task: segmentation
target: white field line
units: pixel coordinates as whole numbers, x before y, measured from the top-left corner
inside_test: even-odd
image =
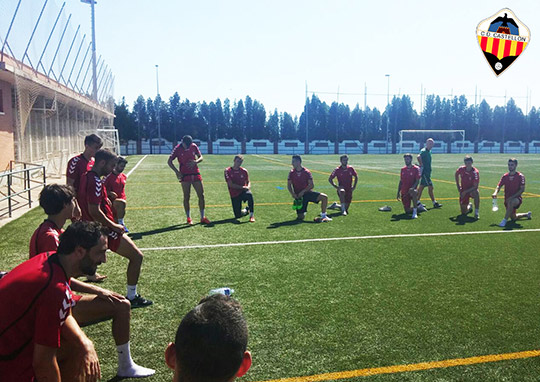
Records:
[[[137,163],[126,175],[126,177],[129,177],[142,162],[148,155],[145,155],[144,157],[140,159]]]
[[[346,240],[358,240],[381,239],[403,238],[426,237],[454,236],[461,235],[501,234],[536,232],[540,232],[540,229],[522,229],[520,230],[483,231],[457,232],[423,233],[411,234],[376,235],[368,236],[335,237],[289,240],[252,242],[238,243],[228,243],[204,245],[195,245],[164,247],[139,248],[143,251],[177,250],[192,249],[221,248],[226,247],[241,247],[246,246],[269,245],[291,244],[311,242],[341,241]]]

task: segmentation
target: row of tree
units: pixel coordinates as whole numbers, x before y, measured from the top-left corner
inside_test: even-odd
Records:
[[[352,109],[346,104],[334,102],[330,105],[322,101],[315,95],[306,100],[306,106],[299,118],[286,112],[267,112],[262,103],[249,97],[231,103],[229,99],[195,103],[187,99],[182,100],[177,92],[166,102],[158,96],[154,99],[139,96],[130,110],[124,99],[115,106],[115,125],[118,129],[121,141],[157,138],[159,128],[162,138],[176,143],[182,136],[188,134],[200,140],[213,141],[222,138],[246,141],[253,139],[267,139],[271,140],[298,139],[305,142],[307,118],[308,140],[329,140],[334,141],[353,140],[368,141],[385,139],[388,127],[388,139],[395,144],[399,139],[399,130],[465,130],[467,139],[473,141],[490,140],[497,141],[520,140],[525,141],[540,140],[540,111],[533,107],[526,116],[511,98],[505,106],[492,107],[484,100],[478,105],[469,105],[466,97],[441,98],[436,95],[427,95],[423,109],[420,114],[414,109],[410,97],[406,95],[393,98],[391,103],[382,112],[376,108],[361,109],[358,104]]]

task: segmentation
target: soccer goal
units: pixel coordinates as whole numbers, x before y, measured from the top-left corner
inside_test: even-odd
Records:
[[[398,147],[399,153],[414,152],[418,152],[428,138],[432,138],[435,142],[433,152],[446,153],[448,144],[457,143],[457,146],[462,149],[458,151],[462,153],[465,143],[465,130],[401,130],[399,133],[399,142]]]
[[[99,128],[93,131],[89,130],[83,130],[78,133],[82,136],[85,136],[93,133],[98,135],[103,141],[103,148],[107,148],[118,155],[120,155],[120,143],[119,139],[118,130],[113,126],[104,126],[103,128]]]

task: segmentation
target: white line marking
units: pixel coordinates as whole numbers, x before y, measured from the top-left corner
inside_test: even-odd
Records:
[[[148,155],[145,155],[144,157],[140,159],[137,163],[126,175],[126,177],[129,177],[142,162]]]
[[[380,235],[364,236],[339,237],[304,239],[291,240],[271,241],[236,243],[230,243],[203,245],[174,246],[172,247],[162,247],[140,248],[143,251],[177,250],[190,249],[218,248],[229,247],[265,245],[289,244],[311,242],[339,241],[344,240],[357,240],[380,239],[400,238],[423,237],[434,237],[443,236],[466,235],[491,234],[538,232],[540,232],[540,229],[522,229],[520,230],[483,231],[459,232],[425,233],[409,234]]]

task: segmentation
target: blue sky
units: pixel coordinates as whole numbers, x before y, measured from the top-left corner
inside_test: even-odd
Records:
[[[429,94],[434,93],[444,96],[468,94],[470,102],[474,102],[475,86],[491,105],[503,103],[505,93],[525,109],[527,87],[532,91],[532,105],[540,106],[539,70],[540,48],[540,1],[493,1],[489,2],[465,1],[382,1],[338,0],[334,1],[256,0],[247,1],[99,0],[96,8],[98,53],[103,55],[115,74],[115,98],[123,97],[131,106],[138,94],[153,98],[156,93],[155,64],[159,65],[160,93],[166,99],[177,90],[181,97],[194,101],[243,98],[248,95],[263,102],[267,109],[300,113],[303,107],[306,80],[310,91],[337,93],[338,87],[341,93],[363,93],[367,84],[367,106],[384,107],[386,103],[387,81],[385,74],[390,74],[390,94],[410,94],[415,108],[419,108],[421,85]],[[479,22],[507,6],[531,29],[531,43],[514,64],[497,79],[485,60],[476,40],[476,27]],[[89,6],[74,0],[67,0],[68,10],[73,13],[74,21],[89,31]],[[363,95],[349,96],[341,94],[339,101],[352,105],[365,103]],[[331,102],[337,99],[337,94],[318,94],[322,99]]]

